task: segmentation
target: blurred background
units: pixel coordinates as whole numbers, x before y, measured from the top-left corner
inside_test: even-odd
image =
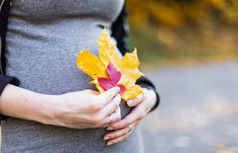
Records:
[[[130,26],[129,43],[132,51],[134,47],[137,47],[142,70],[155,84],[161,96],[161,103],[158,109],[145,118],[141,125],[142,133],[145,144],[145,152],[152,153],[238,153],[238,65],[238,53],[237,49],[238,35],[238,0],[149,0],[143,1],[131,0],[127,0],[127,7],[129,11],[128,22]]]
[[[225,60],[237,58],[238,54],[236,47],[238,40],[237,32],[238,32],[238,0],[149,0],[145,1],[127,0],[127,7],[129,11],[129,21],[131,34],[130,37],[130,42],[132,47],[136,46],[138,49],[142,50],[139,55],[141,60],[144,62],[160,62],[160,64],[167,62],[195,62],[217,60]]]

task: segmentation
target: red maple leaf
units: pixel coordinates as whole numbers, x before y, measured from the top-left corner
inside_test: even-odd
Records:
[[[121,88],[119,93],[120,95],[124,93],[126,91],[126,87],[122,84],[117,84],[119,81],[121,77],[121,72],[116,70],[116,69],[111,62],[110,62],[108,66],[107,67],[106,71],[110,79],[103,77],[97,78],[98,80],[99,85],[106,91],[116,86]]]

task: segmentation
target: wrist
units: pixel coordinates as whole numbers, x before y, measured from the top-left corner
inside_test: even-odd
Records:
[[[25,101],[25,105],[24,103],[23,108],[20,114],[17,116],[16,117],[28,120],[30,120],[42,123],[43,124],[49,124],[50,122],[49,117],[48,117],[46,112],[50,112],[50,107],[48,106],[52,105],[53,107],[54,97],[53,95],[49,95],[37,93],[33,93],[29,92],[29,93],[25,94],[27,93],[24,94]],[[12,115],[11,115],[9,116],[14,116]]]
[[[13,85],[8,84],[4,89],[0,97],[0,110],[1,114],[13,117],[29,120],[36,121],[45,124],[52,124],[52,119],[54,114],[59,106],[60,99],[59,96],[53,95],[49,95],[36,93]]]
[[[56,121],[55,120],[59,113],[59,110],[58,112],[61,103],[60,102],[60,96],[58,95],[41,95],[41,97],[40,97],[43,103],[42,102],[40,107],[39,105],[39,115],[38,122],[43,123],[41,124],[52,125],[56,125]]]

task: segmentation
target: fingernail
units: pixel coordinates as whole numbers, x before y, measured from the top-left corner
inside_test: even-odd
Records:
[[[129,106],[133,104],[133,100],[128,100],[127,104],[129,105]]]
[[[111,138],[109,137],[104,137],[103,141],[104,140],[109,140]]]
[[[106,144],[108,145],[112,145],[114,143],[110,141]]]
[[[109,127],[105,130],[113,130],[113,128],[111,127]]]
[[[118,90],[119,90],[121,89],[117,86],[113,87]]]

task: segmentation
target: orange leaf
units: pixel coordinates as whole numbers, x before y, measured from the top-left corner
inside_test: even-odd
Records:
[[[115,44],[111,39],[106,30],[107,29],[104,29],[102,34],[101,37],[98,38],[99,46],[99,56],[106,65],[110,65],[109,64],[111,60],[112,63],[118,71],[121,71],[121,59],[119,57],[117,52],[115,52],[114,47]]]
[[[129,83],[134,84],[138,78],[140,78],[143,74],[144,73],[140,72],[138,68],[140,63],[137,56],[137,51],[136,49],[131,53],[126,53],[124,57],[122,59],[122,67],[121,71],[122,75],[122,79],[118,82],[124,84],[126,84],[127,82],[131,82]]]
[[[116,70],[121,72],[121,77],[117,85],[123,84],[127,90],[121,95],[122,99],[127,100],[136,98],[139,94],[143,93],[142,89],[139,85],[135,85],[136,80],[144,74],[140,72],[138,68],[140,63],[138,59],[136,50],[132,53],[126,53],[126,55],[121,59],[118,55],[118,53],[114,50],[114,46],[115,44],[111,39],[106,30],[107,29],[104,29],[102,35],[98,38],[99,44],[99,58],[95,56],[86,50],[84,48],[78,55],[77,64],[79,68],[87,74],[94,80],[89,83],[97,84],[96,85],[97,88],[101,93],[105,91],[104,90],[99,84],[97,78],[106,78],[110,79],[108,76],[106,69],[110,62],[113,64],[116,69]]]
[[[137,96],[142,93],[143,93],[141,86],[133,84],[134,85],[127,85],[126,87],[126,91],[123,93],[122,98],[127,101],[129,99],[133,99],[137,97],[135,96]]]
[[[101,59],[92,54],[88,51],[84,49],[78,54],[77,64],[80,69],[92,78],[95,79],[99,77],[107,77],[106,68],[107,67]]]

